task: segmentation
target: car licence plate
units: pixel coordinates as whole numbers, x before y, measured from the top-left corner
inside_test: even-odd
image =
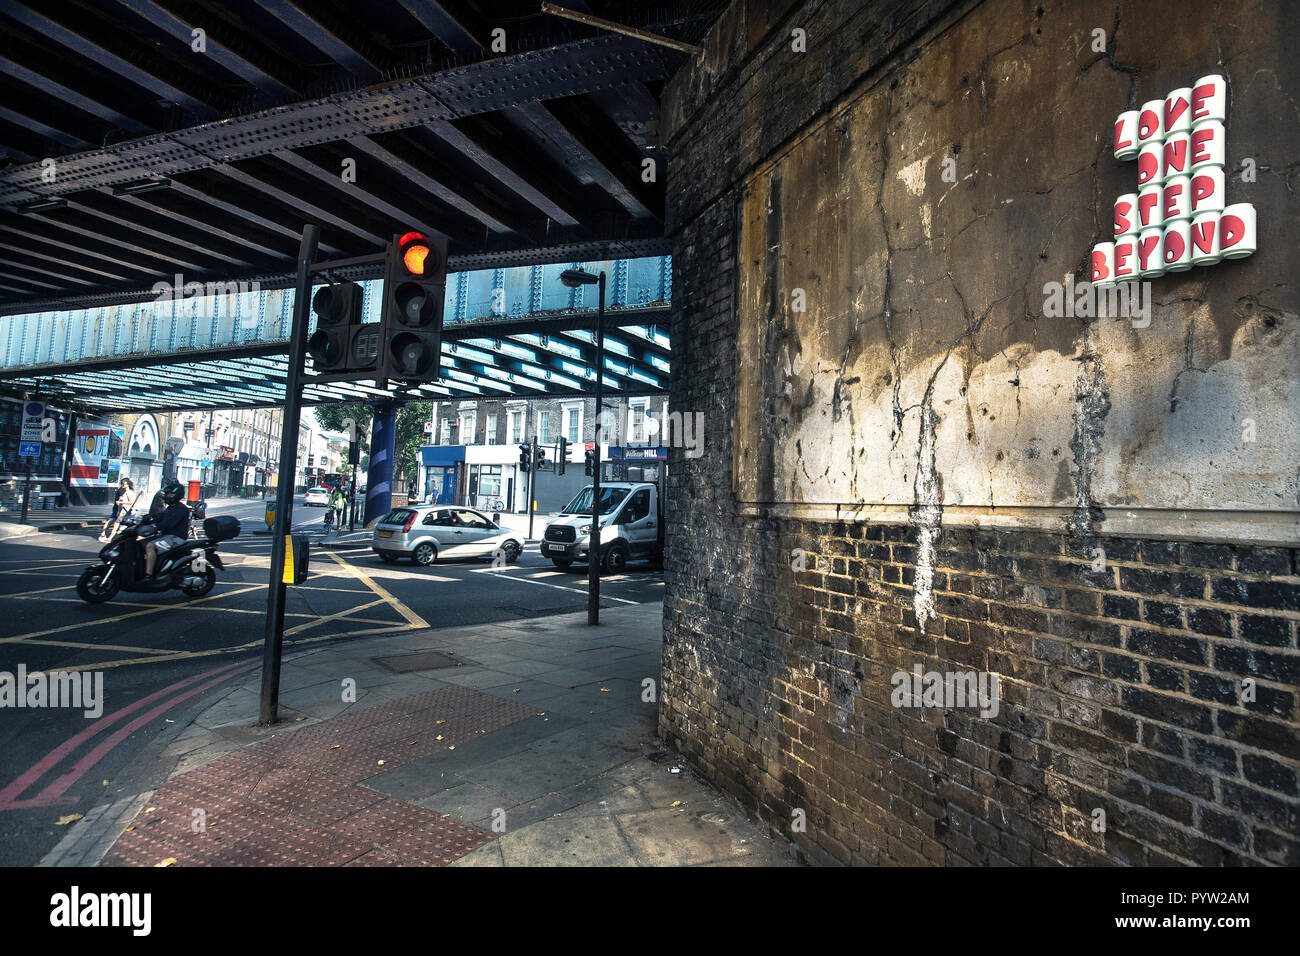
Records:
[[[389,530],[380,530],[377,535],[382,538],[392,538],[393,532]]]

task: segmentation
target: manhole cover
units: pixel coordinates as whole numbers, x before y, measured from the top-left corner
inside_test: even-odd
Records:
[[[405,673],[450,667],[462,664],[472,664],[476,662],[465,660],[459,660],[445,653],[434,651],[426,651],[394,656],[372,658],[373,661],[393,673]]]

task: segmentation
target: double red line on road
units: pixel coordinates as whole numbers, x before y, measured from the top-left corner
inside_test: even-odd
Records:
[[[126,737],[185,700],[235,676],[259,666],[260,662],[255,660],[224,666],[177,682],[97,720],[55,748],[0,792],[0,811],[45,806],[68,802],[63,794]],[[120,728],[34,797],[20,800],[20,795],[35,785],[41,777],[88,740],[144,707],[164,698],[162,703]]]

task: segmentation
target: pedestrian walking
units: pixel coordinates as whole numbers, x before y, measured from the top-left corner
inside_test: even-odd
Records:
[[[338,534],[341,534],[344,522],[344,511],[346,504],[345,498],[340,488],[335,488],[332,493],[329,505],[329,511],[333,513]]]

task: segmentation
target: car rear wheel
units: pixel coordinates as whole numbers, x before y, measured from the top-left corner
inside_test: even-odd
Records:
[[[413,561],[418,565],[423,566],[431,565],[437,559],[437,551],[435,546],[427,541],[418,545],[414,550],[412,554]]]
[[[380,551],[376,553],[384,563],[394,563],[398,560],[398,556],[390,552],[384,551]]]

